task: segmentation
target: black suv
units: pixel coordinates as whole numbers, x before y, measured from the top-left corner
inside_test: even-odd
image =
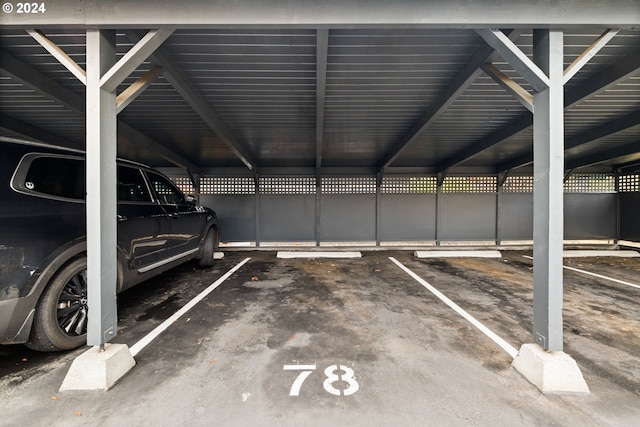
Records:
[[[26,343],[30,348],[45,351],[73,349],[85,343],[87,322],[85,171],[84,152],[0,138],[0,344]],[[119,292],[188,260],[198,258],[202,267],[211,266],[219,241],[216,212],[198,205],[192,196],[186,196],[165,176],[140,164],[118,160],[117,173],[118,211],[117,249],[118,261],[117,288]]]

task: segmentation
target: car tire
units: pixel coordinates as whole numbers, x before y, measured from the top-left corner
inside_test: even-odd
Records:
[[[82,257],[74,260],[61,269],[54,277],[45,289],[36,307],[34,322],[30,338],[26,345],[32,349],[40,351],[60,351],[74,349],[86,343],[86,335],[88,318],[87,297],[87,265],[86,258]]]
[[[204,268],[211,267],[214,263],[214,254],[218,247],[219,241],[219,235],[217,229],[211,228],[207,233],[204,242],[203,246],[202,255],[199,259],[199,266]]]

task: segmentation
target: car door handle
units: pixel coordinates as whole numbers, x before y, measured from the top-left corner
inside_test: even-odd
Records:
[[[169,217],[176,219],[179,217],[178,213],[171,213],[170,212]]]
[[[124,222],[128,220],[129,219],[125,216],[123,215],[119,215],[118,213],[117,218],[118,222]]]

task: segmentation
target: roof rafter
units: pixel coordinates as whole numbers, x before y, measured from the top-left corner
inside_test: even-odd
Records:
[[[469,60],[465,66],[453,79],[443,91],[436,102],[427,109],[403,137],[398,140],[387,153],[378,167],[378,172],[384,172],[401,154],[405,149],[419,138],[436,120],[476,79],[481,73],[480,67],[494,55],[495,50],[488,46],[484,46]],[[510,36],[516,39],[520,32],[518,31],[512,31]]]
[[[640,49],[631,54],[585,81],[581,85],[566,91],[564,105],[565,109],[569,108],[590,96],[626,78],[640,68]],[[437,169],[441,171],[456,166],[472,158],[488,148],[498,144],[522,131],[527,129],[534,123],[531,114],[527,112],[520,117],[513,120],[503,128],[470,145],[466,149],[446,160]],[[498,165],[497,170],[502,171],[523,166],[531,162],[529,154]],[[529,125],[521,126],[528,121]]]
[[[86,106],[84,98],[64,87],[58,83],[2,49],[0,49],[0,68],[17,80],[30,87],[45,96],[81,114],[85,114]],[[121,120],[118,120],[118,129],[123,131],[131,137],[135,135],[137,138],[128,138],[133,142],[138,143],[150,150],[159,153],[168,161],[178,166],[187,168],[195,171],[200,170],[198,166],[169,149],[163,145],[140,133]]]
[[[602,153],[596,153],[585,156],[566,162],[565,169],[575,169],[595,165],[600,163],[607,162],[618,159],[622,163],[626,163],[640,159],[640,141],[639,141]]]
[[[40,128],[23,122],[0,112],[0,127],[21,135],[28,138],[37,140],[51,144],[73,148],[84,149],[84,143],[74,142],[55,134],[53,134]]]
[[[165,49],[159,48],[150,56],[151,60],[164,68],[164,77],[203,120],[225,143],[248,168],[254,171],[257,170],[257,164],[250,155],[235,137],[227,127],[223,121],[194,87],[190,81],[185,77],[183,72],[176,66],[169,53]],[[125,32],[128,38],[135,43],[141,38],[137,32],[129,30]]]
[[[479,29],[475,31],[510,64],[536,91],[543,91],[549,87],[549,79],[546,75],[522,50],[500,30],[483,29]]]
[[[565,151],[579,146],[626,130],[632,127],[640,125],[640,111],[636,111],[627,115],[601,125],[589,129],[572,136],[565,138]],[[533,162],[533,153],[527,153],[507,163],[503,163],[497,167],[497,171],[501,171],[514,169],[528,165]]]

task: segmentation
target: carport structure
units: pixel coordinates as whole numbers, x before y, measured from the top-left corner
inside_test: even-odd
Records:
[[[347,242],[379,246],[400,242],[440,245],[453,241],[492,243],[533,240],[535,264],[534,341],[546,350],[562,352],[562,237],[573,240],[640,241],[640,224],[635,214],[639,202],[640,120],[638,85],[640,74],[640,4],[634,0],[541,2],[393,1],[237,1],[113,1],[107,2],[73,0],[50,2],[5,2],[0,17],[2,134],[85,149],[89,174],[87,191],[89,277],[92,313],[88,344],[103,346],[116,332],[115,281],[115,155],[163,168],[184,188],[198,194],[202,203],[218,209],[224,241],[266,246],[273,242],[298,242],[318,246]]]

